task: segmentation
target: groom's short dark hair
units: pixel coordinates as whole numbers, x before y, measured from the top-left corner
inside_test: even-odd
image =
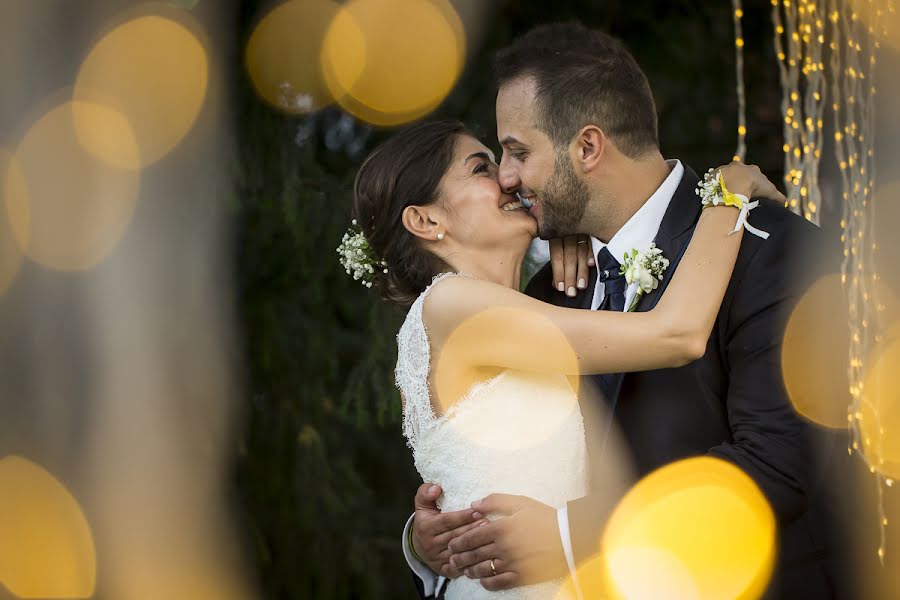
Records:
[[[625,156],[636,158],[659,147],[656,109],[647,79],[635,60],[620,41],[603,32],[590,29],[578,23],[545,24],[534,28],[495,55],[494,70],[498,85],[522,77],[532,77],[536,81],[537,125],[558,146],[567,145],[580,129],[587,124],[597,124]]]

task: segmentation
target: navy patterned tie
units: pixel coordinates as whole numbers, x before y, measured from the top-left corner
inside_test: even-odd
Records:
[[[620,274],[620,264],[612,255],[606,246],[597,253],[598,280],[604,283],[604,297],[597,310],[604,310],[622,312],[625,304],[625,292],[627,287],[624,275]],[[608,402],[613,402],[614,387],[618,374],[600,374],[598,377],[602,383],[603,390]]]
[[[627,287],[624,275],[620,274],[620,263],[612,256],[607,247],[603,247],[597,255],[598,280],[604,283],[604,298],[597,309],[623,312],[625,303],[625,294]]]

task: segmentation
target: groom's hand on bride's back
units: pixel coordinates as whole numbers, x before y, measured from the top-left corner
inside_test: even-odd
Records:
[[[553,285],[557,291],[564,293],[570,297],[574,297],[578,291],[586,289],[589,278],[589,268],[595,266],[595,262],[589,236],[584,235],[575,235],[562,238],[552,239],[549,243]]]
[[[473,503],[473,507],[487,514],[503,515],[504,517],[451,540],[451,564],[469,578],[478,579],[486,590],[495,591],[546,581],[565,576],[568,569],[558,527],[557,510],[536,500],[523,496],[492,494],[479,502]]]
[[[438,508],[436,502],[443,490],[437,485],[426,483],[419,487],[415,497],[415,513],[411,537],[412,548],[418,558],[433,571],[446,577],[455,578],[462,575],[461,571],[451,568],[449,564],[450,552],[448,546],[451,540],[486,522],[482,514],[471,508],[458,511],[442,513]]]

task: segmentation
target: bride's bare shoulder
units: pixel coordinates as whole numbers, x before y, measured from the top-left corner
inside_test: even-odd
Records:
[[[447,278],[437,282],[428,293],[423,306],[423,317],[426,327],[438,337],[449,334],[457,327],[468,319],[489,310],[503,307],[520,308],[535,310],[540,303],[517,291],[499,284],[466,276]]]

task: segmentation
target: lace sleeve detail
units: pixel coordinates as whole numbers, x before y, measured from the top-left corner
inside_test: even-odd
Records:
[[[428,381],[430,373],[430,344],[422,313],[424,301],[434,286],[441,281],[448,278],[462,275],[457,273],[443,273],[434,278],[430,286],[425,289],[411,306],[397,337],[398,355],[395,373],[396,384],[404,400],[402,431],[415,456],[421,434],[436,423],[437,418],[431,403]]]

